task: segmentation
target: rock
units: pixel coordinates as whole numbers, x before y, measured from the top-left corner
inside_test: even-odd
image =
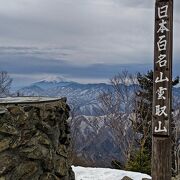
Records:
[[[13,173],[11,178],[15,180],[22,179],[22,180],[25,179],[33,179],[33,175],[34,177],[35,175],[38,171],[38,164],[34,162],[30,161],[26,162],[24,162],[19,165],[15,168],[14,173]]]
[[[67,160],[66,162],[65,158],[61,157],[60,159],[56,160],[55,167],[55,172],[58,176],[62,177],[60,176],[65,176],[67,174],[68,170],[67,166],[68,168]]]
[[[17,161],[15,157],[12,156],[7,154],[4,154],[0,156],[0,176],[4,174],[9,171],[16,166]]]
[[[120,180],[134,180],[130,178],[131,177],[125,176]]]
[[[142,178],[142,180],[150,180],[152,179],[146,178]]]
[[[18,133],[18,132],[16,128],[12,126],[7,124],[8,123],[3,123],[2,127],[1,125],[0,128],[0,132],[3,133],[13,135],[17,135]]]
[[[10,113],[15,116],[21,115],[23,112],[20,108],[21,107],[15,106],[11,106],[13,107],[9,107],[7,108]]]
[[[0,141],[0,152],[1,152],[9,148],[10,146],[11,138],[5,138],[1,140]]]
[[[31,131],[25,130],[22,129],[20,133],[19,132],[18,136],[16,136],[12,137],[11,148],[14,149],[20,146],[25,145],[31,141],[29,140],[33,137],[37,130],[35,130],[31,129]]]
[[[67,149],[65,145],[59,145],[57,152],[58,154],[66,158],[68,158],[68,154]]]
[[[51,126],[50,126],[45,122],[38,122],[36,126],[39,130],[47,134],[48,135],[54,134],[53,133],[53,132],[51,128]]]
[[[28,106],[24,106],[24,111],[27,112],[31,111],[33,108],[33,106],[27,105]]]
[[[75,180],[75,174],[72,170],[72,168],[70,168],[69,171],[69,176],[68,180]]]
[[[0,108],[0,114],[4,114],[8,111],[7,110],[6,108]]]
[[[170,179],[175,180],[180,180],[180,175],[175,176],[177,177],[173,177]]]
[[[66,103],[67,102],[67,98],[66,97],[62,97],[64,98],[60,99]]]
[[[34,135],[33,133],[30,139],[27,144],[29,146],[34,146],[38,144],[41,145],[45,145],[43,146],[49,147],[51,145],[51,141],[47,135],[39,131],[37,131]]]
[[[19,154],[20,152],[20,156],[26,157],[30,159],[39,160],[37,159],[42,160],[48,157],[49,151],[48,149],[42,146],[38,145],[36,146],[32,146],[20,149]]]
[[[71,166],[68,155],[68,151],[70,146],[69,137],[69,133],[70,129],[67,123],[67,119],[69,115],[69,109],[65,102],[66,101],[59,100],[58,101],[48,102],[42,102],[27,104],[7,104],[7,106],[1,107],[6,109],[0,117],[0,180],[69,180],[75,180],[74,172],[72,171]]]
[[[44,173],[46,174],[41,175],[39,180],[62,180],[53,174],[49,173],[48,173]]]

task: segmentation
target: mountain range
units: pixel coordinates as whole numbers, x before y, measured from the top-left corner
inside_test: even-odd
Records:
[[[49,77],[47,78],[42,80],[31,84],[31,85],[22,88],[17,91],[19,95],[28,96],[39,96],[60,97],[67,97],[68,102],[73,108],[76,107],[76,112],[79,111],[78,114],[81,115],[93,116],[94,115],[101,115],[100,110],[101,106],[97,99],[102,92],[113,91],[113,87],[109,84],[104,83],[92,84],[84,84],[71,81],[69,81],[61,77]],[[178,88],[173,88],[173,93],[175,97],[180,97],[180,87],[176,87]],[[131,88],[131,84],[130,86],[127,88]],[[123,83],[122,86],[124,86]]]
[[[18,90],[18,95],[29,96],[39,96],[62,97],[67,97],[68,103],[71,108],[71,112],[72,116],[70,122],[71,128],[72,138],[74,142],[75,157],[76,165],[84,165],[106,167],[110,167],[112,159],[116,159],[122,162],[124,158],[121,153],[122,149],[118,146],[116,141],[110,128],[108,127],[105,116],[102,112],[102,107],[98,99],[100,93],[109,91],[113,92],[113,87],[109,84],[102,83],[96,84],[83,84],[71,81],[68,81],[63,78],[56,77],[58,78],[48,78],[32,84],[26,87],[24,87]],[[173,91],[175,97],[180,97],[180,88],[174,88]],[[127,87],[131,89],[131,86]],[[127,117],[127,115],[124,116]]]
[[[99,95],[101,93],[108,90],[108,89],[112,89],[111,85],[103,83],[97,84],[83,84],[71,81],[65,81],[65,80],[61,78],[57,78],[52,80],[47,79],[37,82],[34,83],[26,87],[24,87],[18,90],[18,94],[22,96],[39,96],[60,97],[67,97],[68,103],[71,106],[76,107],[76,114],[79,110],[78,114],[81,115],[81,114],[86,115],[95,115],[99,110],[100,106],[98,100],[97,102],[97,98]]]

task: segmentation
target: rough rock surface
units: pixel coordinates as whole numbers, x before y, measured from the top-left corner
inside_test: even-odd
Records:
[[[175,176],[177,177],[173,177],[170,179],[175,180],[180,180],[180,175]]]
[[[125,176],[121,179],[124,180],[132,180],[130,177],[126,176]]]
[[[3,180],[75,180],[74,174],[71,168],[70,164],[70,160],[68,158],[68,150],[70,143],[69,132],[70,134],[68,123],[67,125],[67,120],[69,116],[69,108],[66,103],[66,99],[61,99],[53,102],[29,103],[25,104],[21,103],[15,104],[0,104],[0,179]]]

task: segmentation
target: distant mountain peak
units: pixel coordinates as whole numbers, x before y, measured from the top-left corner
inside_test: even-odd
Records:
[[[62,76],[50,75],[48,76],[47,76],[43,79],[39,81],[42,82],[46,82],[50,83],[51,82],[55,83],[66,82],[71,82],[69,81]]]

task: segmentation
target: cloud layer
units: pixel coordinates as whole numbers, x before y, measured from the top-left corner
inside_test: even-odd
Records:
[[[1,65],[0,69],[4,69],[14,74],[35,73],[57,73],[57,68],[72,72],[77,70],[76,75],[74,72],[73,77],[78,76],[79,70],[87,72],[88,78],[95,78],[86,68],[91,69],[90,67],[101,64],[101,67],[108,67],[105,71],[114,71],[115,66],[119,68],[124,66],[130,64],[129,68],[136,64],[145,64],[149,67],[153,60],[154,3],[154,1],[146,0],[138,0],[134,1],[130,0],[44,0],[0,0],[0,20],[1,24],[0,33],[0,61]],[[175,1],[174,24],[174,60],[177,65],[180,49],[180,21],[178,18],[180,14],[180,2]],[[96,71],[97,78],[101,78]],[[23,64],[24,68],[20,68]],[[61,67],[56,64],[61,64]]]

